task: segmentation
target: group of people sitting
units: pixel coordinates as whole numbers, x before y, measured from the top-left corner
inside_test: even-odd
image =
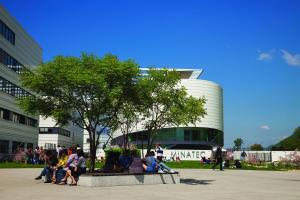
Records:
[[[142,172],[154,173],[158,172],[159,173],[174,173],[175,171],[156,158],[155,159],[155,155],[154,151],[151,151],[145,155],[145,158],[143,159],[138,155],[136,151],[134,151],[124,150],[122,154],[120,156],[118,152],[109,152],[106,159],[105,164],[103,168],[99,170],[99,172],[110,173],[128,172],[131,173],[144,173]]]
[[[61,151],[57,152],[50,151],[46,151],[44,157],[46,164],[39,176],[35,178],[37,180],[42,179],[43,176],[45,176],[45,183],[67,184],[68,178],[72,179],[71,180],[71,186],[76,185],[79,177],[81,174],[86,173],[86,164],[82,149],[76,149],[75,147],[71,147],[68,149],[62,149]]]

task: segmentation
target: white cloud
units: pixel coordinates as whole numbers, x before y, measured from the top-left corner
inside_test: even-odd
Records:
[[[271,129],[268,125],[262,125],[261,124],[260,129],[265,130],[267,131]]]
[[[294,54],[294,55],[285,50],[282,49],[281,51],[283,55],[282,56],[282,57],[288,65],[295,66],[296,66],[300,67],[300,55],[298,54]]]
[[[268,61],[272,60],[273,57],[272,56],[271,52],[259,52],[259,54],[257,60],[262,61]]]

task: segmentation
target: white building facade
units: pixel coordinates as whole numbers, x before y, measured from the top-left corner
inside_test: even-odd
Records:
[[[0,6],[0,154],[10,154],[15,152],[19,148],[35,147],[38,143],[38,116],[32,116],[25,113],[16,105],[16,98],[24,96],[32,95],[29,91],[21,87],[18,79],[20,74],[24,70],[31,70],[37,66],[42,60],[42,49],[14,18],[8,12],[1,4]]]
[[[56,121],[51,118],[52,117],[44,118],[40,115],[39,124],[39,132],[38,145],[41,146],[46,149],[55,149],[59,145],[62,147],[67,147],[79,145],[80,148],[83,148],[83,129],[75,125],[71,122],[69,122],[69,124],[62,127],[56,125]]]

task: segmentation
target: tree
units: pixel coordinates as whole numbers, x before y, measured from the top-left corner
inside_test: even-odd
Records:
[[[261,144],[254,144],[250,146],[250,150],[255,151],[259,151],[263,150],[263,148]]]
[[[240,150],[243,143],[244,143],[242,138],[237,138],[233,141],[234,143],[234,149],[239,150]]]
[[[147,137],[147,152],[149,152],[153,144],[154,139],[159,130],[168,126],[193,125],[203,117],[206,113],[204,106],[206,100],[204,97],[200,98],[196,98],[188,95],[186,89],[180,85],[180,76],[175,70],[157,69],[153,68],[149,70],[147,75],[140,78],[137,82],[138,91],[141,105],[140,110],[141,115],[140,122],[146,133]]]
[[[129,135],[137,125],[139,121],[139,111],[138,109],[139,105],[134,103],[135,102],[131,102],[129,103],[125,103],[122,107],[119,113],[118,118],[118,122],[121,133],[122,131],[123,137],[123,146],[126,150],[127,149],[129,148],[128,143],[129,145]]]
[[[57,56],[51,61],[43,63],[30,73],[24,73],[21,77],[21,82],[23,86],[37,95],[19,99],[19,106],[29,113],[42,115],[46,117],[52,116],[59,125],[65,125],[70,121],[82,128],[88,131],[90,139],[90,157],[91,163],[90,172],[94,171],[96,155],[96,151],[99,144],[99,136],[108,128],[113,132],[118,126],[118,114],[122,107],[128,100],[132,98],[132,92],[135,84],[134,80],[138,78],[139,74],[139,70],[136,63],[130,60],[126,61],[119,61],[118,58],[112,55],[106,55],[102,58],[91,55],[82,54],[80,57],[69,57]]]

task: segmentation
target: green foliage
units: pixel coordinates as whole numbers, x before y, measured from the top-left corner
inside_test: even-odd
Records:
[[[202,118],[206,114],[206,110],[203,108],[206,101],[204,97],[200,98],[196,98],[188,95],[186,89],[180,85],[180,76],[175,70],[159,69],[155,69],[151,68],[148,72],[147,76],[141,77],[138,81],[137,85],[138,87],[140,103],[141,103],[140,110],[140,114],[142,117],[141,123],[146,131],[148,139],[147,148],[148,152],[152,147],[153,139],[159,130],[167,126],[174,126],[194,124]]]
[[[243,143],[244,143],[242,139],[243,138],[237,138],[233,141],[234,143],[234,147],[236,150],[240,150]]]
[[[255,151],[259,151],[263,150],[263,148],[261,144],[254,144],[250,146],[250,150]]]
[[[295,129],[292,135],[284,139],[278,143],[276,145],[272,146],[272,150],[290,151],[294,151],[296,149],[300,149],[300,127],[296,128],[298,129]]]
[[[106,55],[102,58],[92,55],[81,54],[81,57],[70,57],[58,56],[46,63],[43,63],[32,72],[24,73],[21,77],[21,84],[25,87],[37,95],[19,99],[18,103],[22,109],[29,113],[34,114],[53,117],[59,125],[65,125],[70,121],[89,132],[91,161],[91,170],[93,170],[93,163],[96,157],[96,150],[99,143],[99,137],[104,128],[99,133],[96,127],[108,127],[113,131],[118,128],[118,114],[124,103],[132,100],[135,96],[135,84],[134,80],[139,77],[139,70],[136,63],[131,60],[123,61],[119,61],[117,57],[112,55]]]

